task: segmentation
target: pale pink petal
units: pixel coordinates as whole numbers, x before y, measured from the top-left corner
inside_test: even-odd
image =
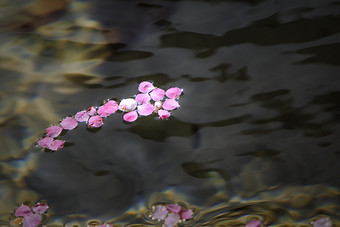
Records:
[[[193,214],[193,211],[189,209],[187,210],[181,210],[180,214],[180,218],[183,219],[187,220],[192,218]]]
[[[147,93],[153,90],[154,88],[153,84],[147,81],[144,81],[140,83],[138,89],[141,93]]]
[[[158,206],[153,207],[151,216],[152,220],[164,220],[166,217],[168,213],[168,212],[165,206],[161,205],[156,205]]]
[[[119,105],[119,110],[126,112],[129,112],[135,110],[137,106],[137,104],[136,100],[131,98],[129,98],[125,99],[121,100],[121,101]]]
[[[46,129],[47,133],[47,136],[52,137],[52,138],[57,137],[62,131],[64,129],[58,126],[51,126]]]
[[[98,108],[98,112],[99,116],[104,117],[106,117],[114,113],[118,110],[118,105],[115,101],[111,100],[109,101],[103,105]]]
[[[92,116],[95,115],[96,115],[97,111],[95,107],[92,106],[88,108],[87,111],[88,115]]]
[[[23,227],[35,227],[39,225],[41,223],[42,219],[41,215],[32,213],[26,216],[24,216],[23,221]]]
[[[143,104],[148,103],[151,99],[149,95],[147,94],[138,94],[135,98],[135,99],[139,104]]]
[[[36,143],[39,145],[39,146],[45,148],[43,147],[48,148],[50,146],[53,141],[53,138],[49,137],[45,137],[41,139]]]
[[[54,140],[50,145],[48,148],[51,150],[56,151],[64,147],[64,145],[65,141],[59,140]]]
[[[128,122],[132,122],[136,120],[138,117],[138,115],[136,111],[133,111],[126,113],[123,115],[123,119]]]
[[[165,92],[164,90],[159,88],[156,88],[150,93],[150,97],[155,101],[159,101],[163,99],[164,98]]]
[[[179,213],[181,210],[181,206],[180,206],[177,204],[167,204],[166,206],[168,211],[174,213]]]
[[[48,209],[49,207],[46,203],[42,202],[41,203],[37,203],[36,205],[32,207],[33,212],[40,214],[41,214],[45,213]]]
[[[77,112],[75,116],[75,120],[79,122],[87,122],[90,116],[89,115],[87,111],[84,110],[82,111]]]
[[[159,117],[163,120],[164,119],[166,119],[170,117],[170,112],[165,110],[160,109],[159,111],[158,109],[158,113]]]
[[[156,101],[154,104],[154,106],[158,109],[162,107],[162,102],[160,101]]]
[[[254,219],[250,220],[249,222],[247,222],[245,227],[261,227],[262,223],[260,220],[256,219]]]
[[[25,205],[21,205],[21,206],[17,208],[15,212],[15,216],[18,217],[26,216],[32,213],[32,212],[29,206]]]
[[[154,105],[153,105],[149,103],[145,103],[147,104],[139,105],[138,108],[138,114],[142,115],[143,116],[147,116],[151,114],[152,114],[155,109]]]
[[[331,220],[327,217],[322,217],[324,218],[321,218],[317,220],[312,222],[313,227],[331,227],[332,225],[332,224]]]
[[[77,122],[74,118],[70,117],[65,117],[67,118],[64,118],[60,124],[63,129],[70,130],[75,129],[73,128],[77,127],[78,123]]]
[[[176,100],[172,99],[167,99],[163,104],[163,108],[166,110],[172,110],[177,108],[181,106],[179,104]]]
[[[92,128],[97,128],[102,126],[103,124],[103,122],[102,117],[98,116],[94,116],[90,117],[90,118],[88,122],[88,126]]]
[[[182,93],[182,89],[181,89],[177,87],[173,87],[171,88],[170,88],[165,92],[166,96],[170,98],[170,99],[174,99],[178,98],[181,94]]]
[[[164,222],[164,226],[167,227],[173,227],[177,225],[180,219],[180,218],[179,214],[171,213],[166,217],[166,218]]]

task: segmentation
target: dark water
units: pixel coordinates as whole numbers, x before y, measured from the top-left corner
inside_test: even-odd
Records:
[[[251,215],[260,217],[266,225],[307,225],[314,216],[326,215],[339,226],[340,214],[340,124],[340,42],[340,1],[331,0],[315,1],[254,0],[196,1],[64,1],[40,0],[32,1],[0,1],[0,79],[0,224],[8,225],[10,216],[18,204],[46,200],[50,206],[48,226],[61,226],[67,223],[82,225],[93,219],[145,226],[144,215],[154,202],[180,201],[197,210],[195,220],[188,226],[236,226]],[[180,100],[181,108],[167,121],[156,120],[152,117],[139,118],[135,123],[124,124],[120,113],[105,120],[105,124],[99,131],[91,132],[83,125],[63,137],[71,145],[56,153],[44,153],[34,145],[49,125],[58,123],[62,118],[93,105],[100,105],[105,98],[122,99],[136,94],[138,83],[144,80],[150,80],[163,89],[173,86],[184,88],[184,94]]]

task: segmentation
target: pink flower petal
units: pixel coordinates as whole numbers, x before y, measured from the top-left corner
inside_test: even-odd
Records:
[[[163,99],[164,98],[165,92],[164,90],[159,88],[156,88],[150,93],[150,97],[155,101],[159,101]]]
[[[129,98],[121,100],[120,104],[119,105],[119,110],[126,112],[129,112],[135,110],[137,106],[137,102],[136,100],[131,98]]]
[[[312,227],[331,227],[332,225],[332,224],[331,220],[327,217],[324,217],[319,219],[315,221],[314,220],[311,224],[314,226]]]
[[[149,103],[145,103],[147,104],[139,105],[138,108],[138,114],[139,114],[143,116],[147,116],[151,114],[152,114],[155,109],[155,106]]]
[[[40,147],[45,148],[51,147],[50,146],[53,141],[53,138],[49,137],[45,137],[41,139],[37,142],[37,143]]]
[[[97,111],[95,107],[92,106],[88,108],[87,111],[88,115],[92,116],[95,115],[96,115]]]
[[[46,129],[47,133],[47,136],[54,138],[57,137],[62,131],[64,129],[58,126],[51,126]]]
[[[70,130],[75,129],[73,128],[77,127],[78,123],[77,122],[74,118],[70,117],[65,117],[67,118],[64,118],[60,124],[63,129]]]
[[[15,212],[15,216],[18,217],[26,216],[30,214],[32,214],[32,212],[29,206],[25,205],[21,205],[21,206],[17,208]]]
[[[163,103],[160,101],[156,101],[154,104],[154,106],[158,109],[160,109],[162,107]]]
[[[166,206],[168,211],[174,213],[179,213],[181,210],[182,209],[181,206],[180,206],[177,204],[167,204]]]
[[[147,93],[153,90],[154,88],[153,84],[147,81],[144,81],[140,83],[138,89],[141,93]]]
[[[159,111],[158,109],[158,113],[159,117],[163,120],[164,119],[166,119],[170,117],[170,112],[169,112],[165,110],[160,109]]]
[[[36,205],[32,207],[33,212],[38,213],[36,214],[41,214],[45,213],[48,209],[49,207],[46,203],[42,202],[41,203],[37,203]]]
[[[136,111],[133,111],[129,112],[123,115],[123,119],[128,122],[132,122],[136,120],[138,117],[138,115]]]
[[[172,99],[167,99],[163,104],[163,108],[166,110],[172,110],[177,108],[181,106],[179,104],[176,100]]]
[[[177,87],[173,87],[171,88],[170,88],[165,92],[166,96],[170,98],[170,99],[174,99],[178,98],[181,94],[182,93],[182,89],[181,89]]]
[[[118,105],[115,101],[111,100],[109,101],[103,105],[98,108],[98,114],[102,117],[106,117],[114,113],[118,110]]]
[[[181,210],[180,214],[180,218],[183,219],[187,220],[192,218],[193,214],[193,211],[189,209],[190,210]]]
[[[97,128],[102,126],[103,124],[103,122],[102,117],[98,116],[94,116],[90,117],[90,118],[88,122],[88,126],[92,128]]]
[[[179,214],[170,213],[167,217],[164,222],[164,226],[167,227],[173,227],[177,225],[180,219],[180,218]]]
[[[138,94],[135,98],[135,99],[139,104],[143,104],[148,103],[151,99],[149,95],[147,94]]]
[[[54,140],[50,145],[48,148],[51,150],[56,151],[64,147],[64,145],[65,141],[59,140]]]
[[[41,215],[32,213],[31,214],[24,216],[23,221],[23,227],[35,227],[39,225],[41,223],[42,219]]]
[[[165,206],[161,205],[156,205],[158,206],[153,207],[151,217],[154,220],[164,220],[166,217],[168,213],[168,212]]]
[[[87,122],[90,116],[89,115],[87,111],[83,110],[84,111],[80,111],[76,113],[75,117],[74,117],[76,121],[81,122]]]
[[[245,227],[261,227],[262,223],[260,220],[256,219],[252,219],[248,222],[247,222]]]

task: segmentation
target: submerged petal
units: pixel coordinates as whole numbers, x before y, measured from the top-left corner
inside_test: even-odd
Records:
[[[126,112],[129,112],[135,110],[137,106],[137,104],[136,100],[131,98],[129,98],[125,99],[121,100],[121,101],[119,105],[119,110]]]
[[[165,92],[164,90],[159,88],[156,88],[150,93],[150,97],[155,101],[159,101],[163,99],[164,98]]]
[[[53,138],[59,136],[62,131],[64,129],[58,126],[51,126],[46,129],[47,133],[47,137],[48,136]]]
[[[41,139],[36,143],[41,147],[44,148],[49,148],[52,142],[53,142],[53,138],[49,137],[45,137]]]
[[[70,117],[65,117],[67,118],[64,118],[60,124],[63,129],[70,130],[75,129],[73,128],[77,127],[78,123],[77,122],[74,118]]]
[[[159,111],[158,109],[158,114],[159,116],[162,120],[165,119],[169,118],[171,114],[170,113],[169,111],[160,109]]]
[[[82,111],[77,112],[75,116],[75,120],[79,122],[84,122],[88,121],[89,117],[90,117],[87,111],[84,110]]]
[[[177,108],[181,106],[179,104],[176,100],[172,99],[167,99],[163,104],[163,108],[166,110],[172,110]]]
[[[171,88],[170,88],[165,92],[166,96],[170,98],[170,99],[174,99],[178,98],[181,94],[182,93],[182,89],[181,89],[177,87],[173,87]]]
[[[138,115],[136,111],[133,111],[126,113],[123,115],[123,119],[128,122],[132,122],[136,120],[138,117]]]
[[[135,99],[139,104],[143,104],[148,103],[151,99],[149,95],[147,94],[139,94],[137,95],[136,95]]]
[[[92,128],[97,128],[102,126],[103,124],[103,122],[102,117],[98,116],[94,116],[90,117],[90,118],[88,122],[88,126]]]
[[[153,90],[154,88],[153,84],[147,81],[144,81],[140,83],[138,89],[141,93],[147,93]]]
[[[145,103],[147,104],[139,105],[138,108],[138,114],[139,114],[143,116],[147,116],[151,114],[152,114],[155,109],[155,106],[149,103]]]

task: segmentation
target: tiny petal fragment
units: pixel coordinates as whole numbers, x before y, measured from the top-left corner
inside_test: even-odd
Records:
[[[147,94],[138,94],[135,98],[136,101],[140,104],[144,104],[148,103],[151,99],[149,95]]]
[[[41,223],[42,219],[42,218],[40,214],[36,214],[32,213],[31,214],[24,216],[23,221],[23,226],[26,227],[35,227],[39,225]]]
[[[92,106],[87,109],[87,113],[91,116],[96,115],[97,111],[95,107]]]
[[[167,97],[171,99],[175,99],[179,97],[181,95],[182,91],[183,90],[177,87],[171,87],[173,88],[169,88],[165,93]]]
[[[180,206],[177,204],[167,204],[167,206],[166,206],[168,211],[174,213],[179,213],[181,210],[181,206]]]
[[[135,110],[137,106],[137,104],[136,100],[131,98],[126,98],[128,99],[124,99],[120,102],[119,106],[119,110],[123,111],[124,112],[129,112]]]
[[[193,211],[189,209],[187,210],[183,209],[185,210],[181,210],[180,214],[180,218],[183,219],[187,220],[192,218],[193,215]]]
[[[248,222],[247,222],[245,227],[261,227],[262,223],[260,220],[256,219],[252,219]]]
[[[26,216],[32,213],[32,212],[29,206],[25,205],[21,205],[21,206],[17,208],[15,212],[15,216],[18,217]]]
[[[180,219],[180,218],[179,214],[171,213],[166,217],[166,218],[164,222],[165,227],[173,227],[177,225]]]
[[[123,115],[123,119],[128,122],[132,122],[136,120],[138,117],[138,115],[136,111],[133,111],[129,112]]]
[[[163,108],[166,110],[172,110],[177,108],[181,106],[179,104],[176,100],[172,99],[167,99],[163,104]]]
[[[82,111],[77,112],[75,116],[75,120],[79,122],[87,122],[90,116],[87,111],[84,110]]]
[[[98,116],[94,116],[90,117],[90,118],[88,122],[88,126],[92,128],[97,128],[102,126],[103,124],[103,122],[102,117]]]
[[[36,214],[41,214],[45,213],[48,209],[49,207],[46,203],[42,202],[41,203],[37,203],[36,205],[32,207],[33,212],[38,213]]]
[[[153,207],[152,214],[151,216],[153,220],[164,220],[166,217],[168,213],[168,212],[165,206],[161,205],[156,205],[158,206]]]
[[[99,116],[104,117],[106,117],[114,113],[118,110],[118,105],[115,101],[111,100],[109,101],[103,105],[98,108],[98,112]]]
[[[73,128],[77,127],[78,123],[77,122],[74,118],[70,117],[65,117],[67,118],[64,118],[62,122],[60,124],[63,129],[70,130],[75,129]]]
[[[64,147],[64,145],[65,141],[59,140],[54,140],[50,145],[48,148],[51,150],[56,151]]]
[[[44,148],[49,148],[52,142],[53,142],[53,138],[49,137],[45,137],[41,139],[36,143],[41,147]]]
[[[64,128],[62,128],[58,126],[51,126],[46,129],[47,132],[47,136],[50,137],[54,138],[58,136],[59,136],[63,129]]]
[[[138,89],[141,93],[147,93],[153,90],[154,88],[153,84],[147,81],[144,81],[140,83]]]
[[[312,227],[331,227],[332,225],[332,224],[331,220],[327,217],[324,217],[319,219],[315,221],[314,220],[311,224],[314,226]]]
[[[159,111],[158,109],[158,113],[159,117],[163,120],[166,119],[170,117],[170,112],[169,112],[165,110],[160,109]]]
[[[164,98],[165,92],[164,90],[159,88],[156,88],[150,93],[150,97],[155,101],[159,101],[163,99]]]
[[[154,105],[153,105],[149,103],[141,105],[138,106],[138,114],[142,115],[143,116],[147,116],[151,114],[152,114],[155,109]]]

